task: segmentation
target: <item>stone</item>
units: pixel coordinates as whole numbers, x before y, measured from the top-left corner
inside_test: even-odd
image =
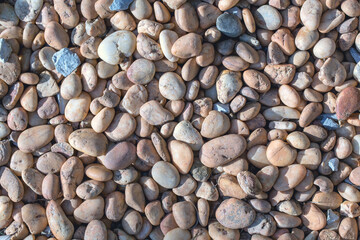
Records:
[[[216,25],[217,29],[225,35],[229,37],[239,37],[242,31],[242,26],[239,18],[235,15],[231,13],[224,13],[218,17],[216,21]]]
[[[223,104],[218,102],[213,105],[213,110],[217,110],[216,111],[228,114],[230,113],[230,109],[229,104]]]
[[[67,48],[64,48],[54,54],[52,58],[53,61],[56,69],[59,73],[66,77],[76,70],[76,69],[81,63],[79,58],[78,55]]]
[[[0,39],[0,62],[4,63],[7,62],[11,54],[12,50],[11,46],[10,45],[5,39],[1,38]]]
[[[351,56],[352,56],[356,63],[360,62],[360,53],[354,48],[350,48],[349,53],[350,51]]]
[[[134,1],[132,0],[114,0],[110,6],[109,9],[112,11],[118,11],[127,10],[132,2]]]

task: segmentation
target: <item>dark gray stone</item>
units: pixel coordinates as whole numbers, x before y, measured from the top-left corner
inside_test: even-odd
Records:
[[[0,62],[4,63],[7,62],[11,54],[12,50],[11,46],[5,39],[1,38],[0,39]]]
[[[227,13],[225,12],[217,18],[216,23],[216,25],[217,29],[225,35],[229,37],[239,37],[242,31],[242,26],[240,20],[236,15],[229,13]]]
[[[53,61],[56,69],[59,73],[66,77],[67,76],[77,69],[77,68],[81,63],[79,58],[78,55],[67,48],[64,48],[54,54],[52,58]]]
[[[134,1],[132,0],[114,0],[112,4],[110,5],[109,9],[112,11],[117,11],[126,10],[130,7],[128,6]]]

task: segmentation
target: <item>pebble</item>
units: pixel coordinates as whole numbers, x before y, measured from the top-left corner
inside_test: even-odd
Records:
[[[38,0],[34,1],[28,0],[18,0],[20,1],[16,1],[15,4],[14,9],[16,14],[19,18],[22,21],[26,22],[30,22],[34,20],[40,12],[41,9],[43,5],[43,0]]]
[[[220,112],[228,114],[230,113],[230,108],[229,104],[216,103],[213,105],[213,109],[219,112]]]
[[[180,177],[179,173],[175,167],[171,164],[167,162],[162,161],[158,161],[152,168],[151,173],[155,181],[161,186],[165,188],[170,189],[174,188],[178,185],[180,181]]]
[[[12,49],[10,45],[5,39],[1,38],[0,39],[0,62],[4,63],[7,62],[12,52]]]
[[[350,51],[351,56],[352,56],[356,63],[360,62],[360,53],[354,48],[350,48],[349,53]]]
[[[275,30],[279,28],[281,26],[282,22],[282,17],[278,10],[273,7],[269,5],[263,5],[255,10],[254,15],[255,21],[257,25],[261,28],[268,30]]]
[[[136,46],[136,39],[135,35],[131,32],[126,30],[119,30],[109,35],[102,41],[98,47],[97,52],[100,58],[104,61],[110,64],[115,65],[119,63],[124,59],[120,56],[130,57],[135,50]]]
[[[66,77],[72,73],[74,71],[75,71],[80,64],[80,60],[76,53],[72,52],[69,48],[64,48],[54,54],[52,58],[53,61],[56,69],[59,73]]]
[[[219,16],[216,20],[216,26],[219,31],[225,35],[229,37],[239,37],[242,32],[242,25],[239,18],[235,15],[231,13],[223,13],[223,14]]]
[[[200,161],[207,167],[215,167],[223,165],[237,158],[244,152],[246,148],[246,144],[245,139],[240,135],[231,134],[223,136],[211,140],[205,143],[201,148],[199,154]]]
[[[134,1],[132,0],[114,0],[110,6],[109,9],[112,11],[118,11],[127,10],[132,2]]]
[[[69,142],[70,144],[73,148],[86,154],[94,157],[104,155],[106,152],[106,147],[108,142],[105,136],[101,133],[97,133],[91,129],[88,129],[84,128],[86,129],[77,130],[71,133],[69,137]]]
[[[105,157],[102,161],[102,162],[108,169],[115,170],[125,169],[133,163],[135,162],[136,158],[136,148],[132,143],[128,142],[120,142],[109,149],[106,154]]]
[[[336,115],[339,120],[346,120],[351,114],[357,110],[359,110],[360,106],[358,106],[358,98],[360,101],[360,94],[358,89],[354,87],[348,87],[341,91],[340,93],[336,100]]]
[[[248,227],[253,223],[256,217],[255,211],[253,209],[249,204],[241,200],[233,198],[230,198],[223,201],[217,209],[216,212],[216,218],[219,222],[221,224],[225,227],[232,229],[240,229]]]
[[[315,30],[319,27],[321,19],[321,17],[323,9],[321,2],[318,0],[306,0],[301,8],[300,15],[301,20],[306,28],[310,30],[311,31]]]

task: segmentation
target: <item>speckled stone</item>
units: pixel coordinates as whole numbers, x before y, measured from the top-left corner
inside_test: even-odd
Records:
[[[70,75],[73,71],[75,71],[77,67],[81,64],[80,60],[76,53],[73,53],[70,49],[66,48],[64,48],[54,54],[52,58],[53,61],[56,69],[59,73],[66,77],[66,76]]]

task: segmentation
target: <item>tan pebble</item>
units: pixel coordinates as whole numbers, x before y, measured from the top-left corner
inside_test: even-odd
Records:
[[[255,212],[251,206],[247,203],[243,201],[234,198],[230,198],[223,201],[217,209],[216,212],[216,219],[224,226],[233,229],[239,229],[247,227],[251,225],[255,219]]]
[[[274,185],[274,189],[278,190],[279,191],[286,191],[291,189],[295,187],[305,178],[306,174],[306,168],[302,165],[298,164],[294,164],[280,169],[279,172],[279,176],[277,180]]]
[[[326,225],[326,218],[325,214],[314,204],[312,203],[308,203],[304,205],[303,210],[303,215],[302,213],[301,218],[302,220],[304,225],[311,230],[319,230],[325,227]]]

